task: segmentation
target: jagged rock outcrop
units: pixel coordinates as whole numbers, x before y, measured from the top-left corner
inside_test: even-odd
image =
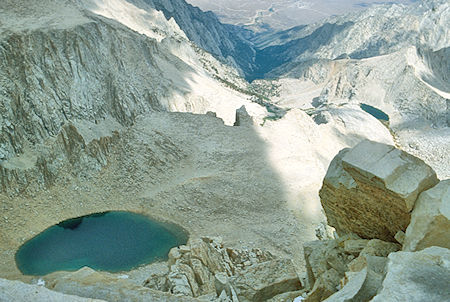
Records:
[[[377,238],[387,241],[395,241],[394,236],[399,231],[405,231],[410,221],[410,213],[419,194],[433,186],[438,182],[435,172],[421,160],[392,146],[382,144],[369,141],[364,141],[351,149],[343,149],[332,161],[326,175],[320,192],[321,202],[327,216],[328,223],[336,228],[337,234],[354,233],[364,238]]]
[[[234,125],[235,126],[248,126],[253,124],[253,120],[246,110],[245,106],[242,106],[242,107],[236,110],[236,119]]]
[[[326,240],[310,242],[304,245],[304,250],[307,274],[307,279],[310,291],[305,301],[323,301],[329,297],[330,301],[342,301],[342,296],[351,299],[348,301],[367,301],[375,295],[384,277],[383,271],[386,258],[390,253],[400,250],[401,247],[397,244],[389,242],[384,242],[378,239],[368,240],[358,238],[358,236],[351,234],[339,238],[334,240]],[[343,292],[335,293],[345,285]]]
[[[163,262],[151,269],[151,273],[145,281],[139,284],[134,278],[127,275],[120,276],[103,272],[98,272],[86,267],[76,272],[56,272],[43,277],[48,288],[59,292],[91,298],[98,298],[110,301],[121,301],[125,300],[136,301],[223,301],[242,302],[249,301],[254,302],[265,301],[280,296],[299,295],[299,291],[303,288],[291,260],[274,258],[270,253],[255,249],[251,250],[242,250],[227,248],[223,246],[221,238],[194,238],[189,240],[188,244],[174,248],[170,251],[166,269],[161,269]]]
[[[166,290],[174,294],[197,297],[206,295],[217,294],[217,297],[227,297],[233,301],[264,301],[283,293],[301,290],[302,286],[291,261],[286,259],[276,259],[270,253],[259,250],[243,250],[224,248],[221,238],[193,238],[184,246],[174,248],[170,251],[168,260],[169,270],[166,276],[167,282],[158,282],[158,284],[167,284]],[[145,282],[145,286],[154,287],[154,276],[150,276]],[[157,285],[156,289],[164,291],[164,287]]]
[[[429,190],[422,192],[417,201],[411,216],[411,222],[406,231],[403,248],[404,251],[418,251],[433,246],[440,246],[446,248],[450,248],[450,180],[444,180]]]
[[[304,253],[306,264],[308,283],[309,287],[312,288],[319,277],[327,271],[331,269],[338,274],[340,280],[348,269],[347,265],[354,259],[354,256],[346,253],[340,245],[343,241],[339,240],[325,240],[323,241],[315,241],[304,244]]]
[[[27,302],[31,301],[36,302],[62,301],[69,302],[103,302],[106,300],[101,300],[81,297],[72,295],[65,294],[47,289],[43,286],[39,285],[34,285],[26,284],[22,282],[18,281],[13,281],[4,279],[0,279],[0,301],[3,302]]]
[[[450,300],[450,289],[448,285],[448,280],[450,280],[450,253],[449,249],[438,247],[431,247],[418,252],[399,252],[390,254],[386,270],[386,275],[382,287],[377,295],[371,301],[375,302],[394,301],[409,301],[413,302],[426,301],[446,301]]]

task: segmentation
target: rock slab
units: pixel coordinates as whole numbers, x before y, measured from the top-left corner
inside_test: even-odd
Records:
[[[292,261],[287,259],[280,259],[278,260],[273,260],[253,265],[238,275],[231,278],[231,283],[236,291],[239,301],[243,302],[250,301],[265,301],[277,295],[287,292],[297,291],[302,289],[301,283],[294,269]]]
[[[72,302],[101,302],[105,300],[99,300],[87,298],[80,297],[72,295],[68,295],[50,290],[42,286],[28,284],[18,281],[13,281],[4,279],[0,279],[0,302],[9,302],[13,301],[18,302],[27,302],[31,301],[36,302],[55,302],[59,301]]]
[[[444,180],[434,187],[422,193],[417,200],[416,205],[412,213],[411,222],[406,231],[403,251],[416,251],[433,246],[438,246],[450,248],[450,180]]]
[[[387,266],[387,273],[381,289],[378,294],[374,297],[373,302],[398,301],[418,302],[427,301],[433,302],[450,301],[450,289],[449,285],[450,275],[450,253],[449,249],[438,247],[431,247],[418,252],[399,252],[390,254]]]
[[[363,238],[371,239],[376,238],[386,241],[396,242],[394,237],[398,231],[405,231],[410,221],[410,213],[419,194],[437,184],[438,180],[435,171],[421,160],[390,145],[365,140],[351,149],[344,149],[334,158],[329,167],[319,194],[328,220],[328,224],[334,227],[339,235],[354,233]]]
[[[116,275],[104,272],[98,272],[87,267],[85,267],[75,272],[55,272],[44,277],[47,287],[59,292],[71,295],[75,295],[87,298],[99,299],[103,299],[107,301],[130,301],[137,302],[141,301],[168,302],[180,302],[197,301],[199,300],[186,296],[179,297],[171,294],[158,291],[138,285],[128,280],[119,278]]]

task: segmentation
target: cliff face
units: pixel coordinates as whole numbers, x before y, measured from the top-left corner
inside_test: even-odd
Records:
[[[50,0],[28,6],[21,2],[7,0],[0,11],[1,20],[6,20],[0,27],[0,124],[2,128],[0,135],[0,155],[3,190],[20,178],[25,182],[22,172],[46,160],[41,160],[44,142],[55,139],[61,132],[64,126],[77,121],[97,125],[107,120],[115,125],[128,126],[133,124],[137,116],[145,112],[166,111],[188,111],[202,113],[213,110],[229,124],[234,122],[235,109],[249,102],[244,95],[227,88],[214,77],[237,78],[234,70],[220,63],[210,55],[188,41],[176,23],[167,20],[156,10],[142,11],[124,1],[105,2],[101,1],[81,1],[61,3]],[[23,161],[19,154],[26,154]]]
[[[243,75],[250,75],[253,71],[253,63],[255,52],[252,45],[244,36],[249,33],[245,30],[236,26],[222,24],[213,12],[204,12],[197,7],[195,7],[182,0],[169,1],[165,0],[126,0],[137,6],[145,9],[152,8],[162,12],[167,19],[173,18],[190,40],[202,48],[233,66],[240,69]]]

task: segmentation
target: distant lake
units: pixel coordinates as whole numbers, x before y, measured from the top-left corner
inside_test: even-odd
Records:
[[[376,118],[381,120],[388,121],[389,121],[389,116],[385,113],[382,111],[376,108],[366,104],[360,104],[360,108],[366,112],[370,114]]]
[[[93,214],[64,221],[47,229],[22,245],[16,253],[16,264],[22,273],[28,275],[43,275],[57,271],[73,271],[88,266],[95,270],[114,272],[125,271],[159,260],[166,260],[169,250],[173,247],[185,244],[188,238],[187,234],[178,226],[154,221],[143,215],[129,212],[116,211]]]

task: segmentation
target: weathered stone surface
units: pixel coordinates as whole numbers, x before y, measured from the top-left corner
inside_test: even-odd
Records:
[[[355,272],[346,272],[346,279],[347,281],[342,289],[325,300],[328,302],[340,302],[344,301],[353,302],[368,301],[375,296],[379,288],[381,287],[384,276],[384,269],[388,258],[372,256],[359,256],[364,259],[364,266],[362,269]]]
[[[373,302],[398,301],[418,302],[427,301],[437,302],[446,301],[450,301],[450,289],[449,285],[450,275],[450,253],[449,249],[438,247],[431,247],[418,252],[399,252],[390,254],[387,266],[387,273],[379,293],[374,297]]]
[[[377,238],[387,241],[394,241],[395,234],[401,230],[405,230],[410,221],[410,213],[419,194],[435,185],[438,181],[435,172],[421,160],[392,146],[366,140],[351,149],[344,149],[334,158],[329,167],[320,192],[321,202],[327,216],[328,224],[336,228],[339,235],[351,232],[368,239]]]
[[[396,243],[388,242],[377,239],[374,239],[369,241],[365,247],[361,251],[360,255],[366,255],[383,257],[387,257],[390,253],[398,251],[402,248],[401,247],[400,245]]]
[[[393,243],[389,242],[385,242],[378,239],[374,239],[367,242],[366,246],[363,248],[358,257],[349,263],[348,266],[349,271],[355,272],[360,271],[368,265],[367,260],[373,256],[377,258],[383,259],[393,252],[400,250],[400,245]]]
[[[390,242],[385,242],[379,239],[367,240],[358,238],[358,236],[350,233],[334,240],[320,241],[316,241],[310,242],[304,245],[304,250],[307,273],[308,289],[312,289],[307,297],[312,301],[321,301],[336,292],[338,288],[348,286],[346,290],[337,296],[336,301],[344,297],[350,301],[367,301],[375,295],[382,282],[384,275],[384,269],[388,254],[399,250],[401,245]],[[358,280],[354,280],[347,286],[347,285],[353,273],[358,273]]]
[[[348,240],[344,242],[344,251],[349,254],[352,254],[357,256],[367,245],[369,241],[369,240],[362,239],[356,240]]]
[[[404,244],[405,238],[405,232],[401,231],[398,231],[394,237],[396,241],[402,245]]]
[[[27,302],[31,301],[36,302],[49,302],[53,301],[55,302],[59,301],[72,302],[99,302],[105,300],[100,300],[80,297],[72,295],[69,295],[50,290],[42,286],[26,284],[22,282],[18,281],[13,281],[4,279],[0,279],[0,302]]]
[[[344,245],[345,241],[335,240],[329,240],[327,241],[317,241],[309,242],[304,245],[304,251],[307,273],[307,279],[309,288],[312,288],[319,277],[321,275],[333,267],[342,278],[348,269],[348,263],[352,260],[347,257],[348,255],[340,245]]]
[[[289,292],[280,294],[266,301],[267,302],[292,302],[297,298],[302,296],[305,292],[306,291],[297,291],[293,292]]]
[[[324,222],[320,222],[315,229],[315,231],[317,239],[322,240],[330,240],[335,239],[334,234],[335,230]]]
[[[202,292],[206,293],[213,292],[214,292],[214,281],[212,273],[205,267],[199,259],[192,259],[191,257],[190,262],[190,266],[191,266],[195,276],[195,279],[200,287]]]
[[[148,276],[148,278],[143,282],[143,286],[156,290],[163,291],[168,291],[169,289],[168,279],[167,277],[168,273],[168,270],[156,273],[154,272]]]
[[[173,294],[179,294],[196,297],[200,295],[200,290],[198,285],[196,281],[195,275],[192,269],[189,265],[182,263],[179,259],[175,264],[171,266],[169,276],[168,275],[169,286]]]
[[[251,117],[248,113],[245,107],[246,106],[243,106],[236,110],[236,119],[234,125],[235,126],[248,126],[253,124],[253,121]]]
[[[334,241],[312,241],[314,242],[309,242],[304,245],[304,256],[306,264],[307,274],[307,279],[309,288],[312,288],[317,278],[326,271],[330,268],[328,267],[325,256],[327,250],[334,248],[336,245]]]
[[[218,272],[225,272],[229,275],[233,274],[232,273],[232,264],[225,249],[223,249],[222,243],[220,238],[216,238],[212,239],[208,238],[195,238],[191,240],[190,239],[189,244],[191,248],[191,257],[198,259],[214,274]]]
[[[406,231],[405,236],[405,240],[403,248],[404,251],[417,251],[432,246],[438,246],[450,248],[450,180],[444,180],[432,188],[422,193],[417,200],[416,205],[412,213],[411,222]]]
[[[187,277],[186,275],[175,272],[171,272],[168,277],[168,283],[170,290],[171,293],[175,295],[189,296],[193,296],[193,293]]]
[[[180,297],[167,293],[153,290],[149,288],[138,285],[128,280],[118,278],[115,275],[103,272],[97,272],[87,267],[85,267],[74,273],[62,272],[58,272],[45,276],[46,286],[51,289],[59,292],[71,295],[76,295],[82,297],[98,299],[103,299],[107,301],[137,301],[172,302],[197,301],[199,300],[186,296]]]
[[[337,286],[341,278],[341,274],[332,268],[319,276],[315,283],[313,288],[307,297],[306,296],[305,302],[319,302],[324,300],[336,292],[338,291]]]
[[[365,268],[360,271],[356,272],[350,272],[345,275],[348,280],[346,284],[342,289],[328,297],[323,301],[332,302],[353,301],[354,298],[363,286],[367,273],[367,268]]]
[[[292,264],[291,260],[284,259],[282,260],[273,260],[253,265],[236,276],[233,276],[230,281],[237,294],[239,301],[243,302],[250,301],[264,301],[282,293],[300,290],[302,286]]]
[[[186,245],[174,248],[169,253],[168,261],[166,264],[166,269],[157,268],[149,270],[149,276],[143,282],[144,286],[150,288],[163,291],[182,296],[189,296],[209,301],[211,295],[232,301],[237,301],[237,295],[235,290],[230,282],[230,277],[250,272],[248,280],[250,280],[252,286],[256,281],[252,267],[261,263],[273,260],[274,256],[268,252],[257,249],[248,250],[246,249],[241,250],[237,249],[225,248],[220,237],[207,238],[209,237],[200,238],[192,237]],[[288,272],[287,278],[291,278],[291,271],[287,270]],[[281,269],[279,274],[284,274]]]
[[[170,266],[176,263],[177,260],[181,258],[182,255],[178,247],[175,247],[171,249],[168,254],[168,265]]]
[[[217,295],[219,295],[224,291],[226,292],[227,296],[231,297],[231,287],[228,276],[224,273],[216,273],[215,276],[214,283]]]

